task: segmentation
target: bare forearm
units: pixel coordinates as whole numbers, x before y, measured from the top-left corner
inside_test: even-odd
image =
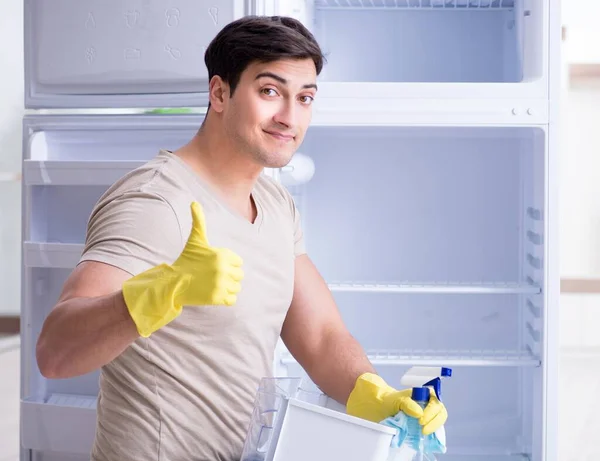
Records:
[[[42,374],[50,378],[65,378],[81,375],[92,371],[108,363],[124,351],[139,335],[125,305],[121,291],[109,295],[91,298],[73,298],[58,304],[51,312],[45,322],[37,344],[36,352],[38,364]]]
[[[332,332],[320,344],[311,361],[311,365],[307,367],[307,371],[313,380],[323,392],[340,403],[345,405],[358,377],[365,372],[375,372],[363,349],[357,341],[348,332]]]

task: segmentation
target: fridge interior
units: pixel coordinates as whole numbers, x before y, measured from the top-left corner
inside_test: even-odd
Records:
[[[331,287],[349,331],[360,341],[383,377],[396,386],[407,367],[414,364],[448,365],[456,369],[453,377],[444,384],[443,397],[451,415],[447,425],[449,456],[529,456],[538,460],[542,441],[537,435],[542,415],[542,383],[542,354],[544,310],[543,275],[544,178],[546,133],[541,127],[347,127],[313,126],[299,151],[314,162],[314,174],[308,182],[289,186],[301,214],[308,252]],[[25,164],[26,247],[30,252],[26,261],[24,289],[27,363],[25,372],[26,406],[23,421],[34,429],[25,441],[25,447],[68,452],[73,446],[51,438],[39,427],[52,425],[57,411],[70,410],[63,426],[82,435],[76,452],[83,455],[93,423],[93,410],[98,389],[97,372],[71,379],[47,380],[40,375],[35,360],[35,343],[44,319],[56,301],[64,280],[79,257],[70,244],[83,244],[87,220],[95,202],[114,179],[105,173],[154,157],[159,147],[174,149],[185,143],[197,128],[196,117],[154,117],[148,126],[112,121],[123,128],[116,132],[98,116],[78,125],[77,130],[48,128],[29,139]],[[291,376],[303,373],[288,355],[281,356]]]
[[[380,82],[511,83],[532,81],[542,77],[543,34],[544,14],[543,0],[313,0],[308,0],[307,7],[310,27],[326,54],[328,62],[321,76],[321,81],[344,82]]]
[[[300,151],[314,161],[314,175],[307,183],[290,187],[300,209],[308,253],[329,283],[347,328],[365,349],[378,370],[389,383],[400,387],[400,378],[410,365],[443,365],[454,368],[454,377],[444,382],[443,397],[451,416],[447,424],[448,456],[507,457],[541,459],[543,361],[544,283],[543,244],[544,209],[545,131],[537,128],[405,128],[315,128],[309,133]],[[286,352],[283,357],[289,376],[306,375]]]

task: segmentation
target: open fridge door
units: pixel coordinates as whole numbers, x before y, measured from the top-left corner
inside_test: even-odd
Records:
[[[257,2],[250,0],[183,0],[175,3],[169,0],[120,1],[80,0],[24,0],[25,54],[25,105],[27,109],[50,109],[24,118],[23,143],[22,277],[21,388],[21,461],[88,460],[95,432],[98,389],[98,372],[70,379],[55,380],[42,377],[36,362],[36,343],[43,322],[57,300],[64,281],[79,259],[85,237],[87,220],[95,202],[109,185],[127,172],[155,156],[160,147],[175,149],[189,140],[202,123],[202,115],[109,115],[53,114],[52,110],[86,109],[85,112],[141,112],[148,108],[193,107],[200,112],[206,111],[208,76],[203,60],[204,49],[225,24],[255,11]]]
[[[64,108],[203,107],[207,105],[208,76],[203,59],[204,51],[212,39],[224,25],[254,11],[254,2],[246,0],[143,0],[137,1],[103,0],[25,0],[25,108]]]

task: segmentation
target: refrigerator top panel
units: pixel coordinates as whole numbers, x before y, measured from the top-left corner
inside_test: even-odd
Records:
[[[208,76],[204,61],[206,47],[223,26],[245,14],[245,0],[93,0],[25,0],[25,108],[111,108],[206,106],[207,102]]]

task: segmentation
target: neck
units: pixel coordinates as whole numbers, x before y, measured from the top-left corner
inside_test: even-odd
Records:
[[[212,186],[221,196],[224,200],[241,213],[252,219],[253,204],[251,198],[251,192],[263,168],[255,163],[239,152],[235,148],[231,143],[230,139],[218,124],[211,120],[212,117],[207,117],[202,127],[190,142],[175,152],[183,160],[206,182]]]

